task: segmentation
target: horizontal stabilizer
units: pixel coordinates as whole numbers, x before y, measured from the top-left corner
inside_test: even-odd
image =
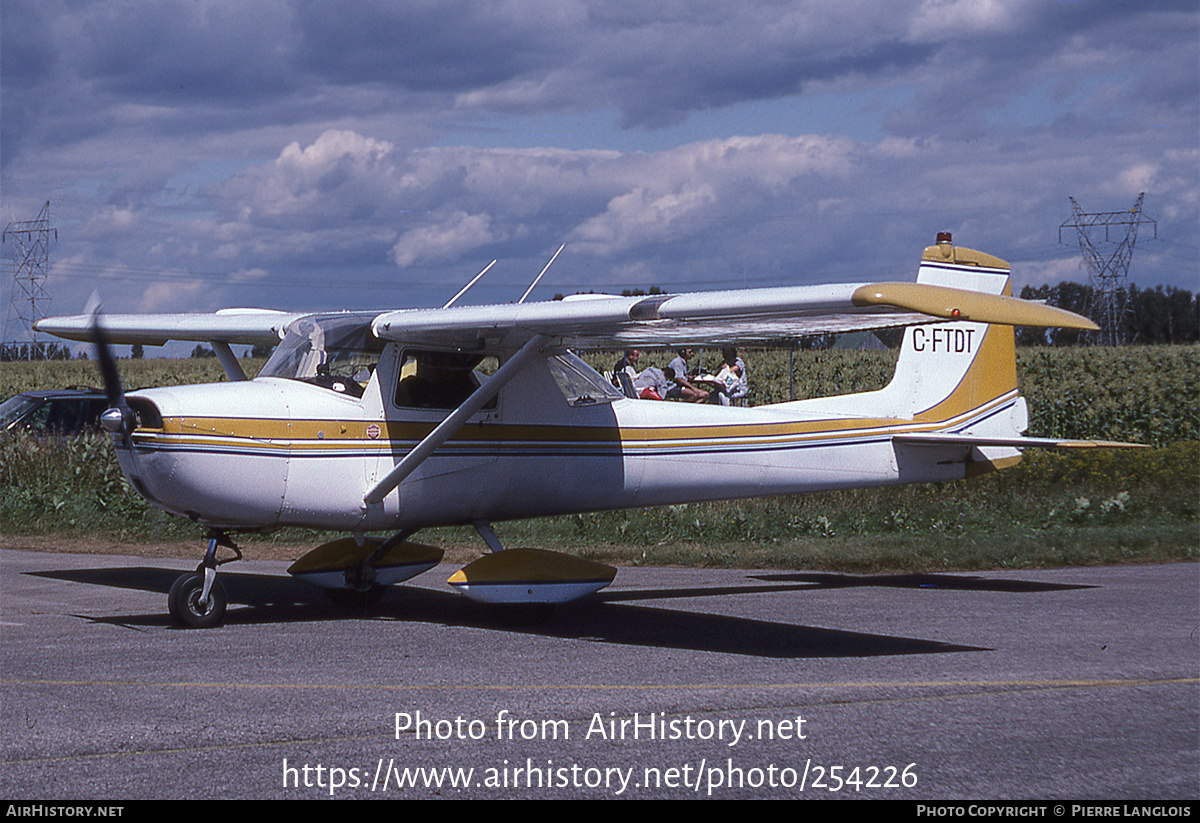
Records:
[[[896,434],[893,439],[897,442],[912,445],[942,446],[955,445],[986,447],[1008,447],[1023,448],[1032,447],[1057,448],[1150,448],[1144,444],[1104,441],[1025,437],[995,437],[948,433],[933,432],[928,433]]]

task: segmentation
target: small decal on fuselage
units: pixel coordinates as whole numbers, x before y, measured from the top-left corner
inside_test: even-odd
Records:
[[[913,347],[915,351],[947,352],[952,353],[972,353],[974,329],[948,328],[924,328],[918,327],[913,329]]]

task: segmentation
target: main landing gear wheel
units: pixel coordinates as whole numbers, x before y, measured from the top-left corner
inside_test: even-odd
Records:
[[[191,573],[179,577],[171,587],[168,603],[170,614],[181,625],[193,628],[207,628],[217,625],[225,614],[227,603],[227,596],[223,586],[219,580],[214,580],[206,601],[202,600],[204,581],[204,575],[200,573]]]

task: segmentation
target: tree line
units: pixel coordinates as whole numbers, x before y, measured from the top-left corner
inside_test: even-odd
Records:
[[[1170,286],[1144,289],[1131,284],[1127,290],[1119,291],[1116,297],[1124,321],[1123,338],[1131,344],[1194,343],[1200,341],[1200,302],[1191,291]],[[1062,282],[1056,286],[1024,287],[1019,296],[1024,299],[1043,301],[1050,305],[1089,317],[1097,294],[1091,286],[1070,282]],[[1050,329],[1018,328],[1016,342],[1020,345],[1076,345],[1089,343],[1088,333],[1069,329]]]

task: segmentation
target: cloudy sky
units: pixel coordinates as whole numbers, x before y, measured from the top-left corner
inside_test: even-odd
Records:
[[[463,302],[515,301],[562,243],[567,246],[530,299],[577,291],[659,287],[672,291],[838,281],[912,279],[920,250],[945,229],[960,243],[1009,259],[1019,285],[1087,279],[1073,231],[1058,238],[1074,197],[1085,212],[1128,210],[1145,191],[1145,215],[1157,219],[1157,240],[1143,226],[1131,270],[1137,284],[1200,288],[1200,18],[1195,0],[741,0],[562,0],[350,2],[208,0],[5,0],[0,7],[0,223],[34,218],[48,199],[58,238],[51,250],[50,313],[77,313],[97,287],[109,311],[173,311],[256,305],[294,310],[440,305],[495,257],[500,260]],[[12,280],[5,246],[4,303]]]

